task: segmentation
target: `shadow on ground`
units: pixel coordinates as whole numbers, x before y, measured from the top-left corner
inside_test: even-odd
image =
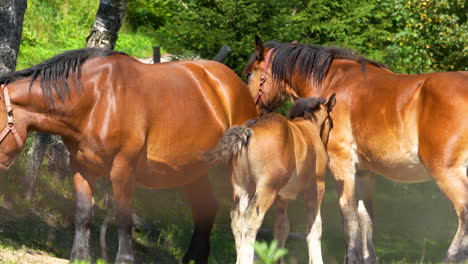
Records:
[[[434,183],[402,185],[391,182],[377,176],[377,195],[375,203],[374,241],[380,263],[438,262],[443,258],[456,229],[456,215],[451,205],[440,192]],[[67,179],[63,182],[55,177],[46,175],[45,169],[39,177],[33,201],[28,204],[23,198],[24,191],[21,185],[24,175],[20,164],[0,177],[0,245],[4,247],[19,248],[25,246],[29,248],[43,250],[61,258],[69,258],[73,237],[73,215],[74,207],[72,179]],[[193,227],[190,210],[185,202],[183,191],[179,188],[168,190],[151,190],[138,188],[136,194],[135,208],[137,215],[144,221],[135,228],[134,238],[137,263],[179,263],[188,245]],[[233,263],[235,259],[235,251],[233,238],[229,230],[229,209],[231,201],[231,191],[230,182],[225,168],[220,167],[210,170],[210,176],[220,207],[212,237],[212,255],[210,263]],[[337,204],[337,197],[331,177],[327,177],[327,189],[322,209],[323,221],[323,252],[325,263],[342,263],[344,247],[340,213]],[[109,202],[105,198],[110,189],[106,180],[102,180],[98,184],[92,231],[92,252],[94,259],[102,258],[99,240],[100,228],[104,218],[110,213]],[[292,232],[301,232],[305,231],[305,211],[302,201],[291,202],[289,212]],[[305,241],[295,238],[288,241],[287,246],[289,251],[287,259],[302,263],[307,263],[307,250]],[[110,223],[106,237],[109,260],[114,260],[117,247],[117,236],[115,226]],[[264,226],[266,230],[271,227],[272,215],[268,213]],[[258,239],[271,239],[269,232],[263,232]]]

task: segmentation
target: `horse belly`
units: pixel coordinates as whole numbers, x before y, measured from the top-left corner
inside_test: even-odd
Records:
[[[371,159],[367,158],[372,155],[359,155],[359,167],[370,170],[394,181],[406,183],[413,183],[431,180],[430,175],[419,158],[418,153],[417,145],[408,145],[402,146],[404,141],[399,145],[397,144],[393,145],[397,148],[386,148],[384,151],[380,150],[378,155],[374,155]]]
[[[192,162],[188,162],[176,163],[173,159],[172,161],[152,156],[151,159],[147,157],[140,160],[137,170],[137,184],[144,187],[156,189],[167,188],[171,188],[185,185],[191,183],[207,171],[207,165],[199,161],[195,161],[192,159],[187,159]]]

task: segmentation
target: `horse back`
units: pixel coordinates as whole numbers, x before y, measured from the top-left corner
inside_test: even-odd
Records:
[[[256,116],[256,109],[247,87],[233,71],[220,63],[210,62],[184,61],[149,65],[141,63],[127,56],[117,55],[90,61],[91,66],[95,65],[94,71],[87,71],[88,85],[94,85],[94,93],[97,100],[88,123],[90,140],[109,149],[109,155],[123,150],[139,154],[137,170],[139,176],[138,182],[143,185],[154,188],[178,186],[194,180],[186,175],[188,174],[198,177],[196,171],[206,170],[208,166],[201,159],[201,154],[214,147],[226,129],[236,124],[240,124]]]
[[[314,129],[311,121],[299,118],[293,121],[287,119],[283,116],[275,113],[270,113],[263,116],[250,126],[252,130],[252,135],[250,139],[247,154],[243,158],[249,159],[249,174],[254,182],[265,182],[274,183],[281,187],[280,195],[286,199],[295,199],[296,195],[308,187],[310,183],[314,178],[316,155],[326,155],[323,145],[318,132],[319,128]]]
[[[423,86],[422,97],[423,103],[421,109],[419,131],[419,155],[424,159],[425,163],[429,163],[436,162],[438,167],[455,167],[464,168],[465,174],[468,167],[468,72],[446,72],[431,74]]]
[[[369,75],[364,79],[350,87],[349,98],[338,100],[337,107],[334,111],[334,121],[339,122],[331,132],[332,150],[341,144],[336,139],[346,139],[347,148],[351,149],[360,168],[369,169],[397,181],[408,182],[428,181],[430,177],[420,158],[421,147],[438,137],[439,139],[444,136],[440,129],[447,123],[454,124],[461,121],[463,108],[466,112],[466,73],[438,73],[418,75],[404,75],[389,73],[374,75]],[[451,116],[443,122],[427,116],[444,115],[445,112]],[[434,135],[432,139],[428,140],[426,134]],[[349,119],[346,118],[346,112],[349,112]],[[450,99],[451,95],[458,99]],[[454,100],[458,102],[455,108]]]

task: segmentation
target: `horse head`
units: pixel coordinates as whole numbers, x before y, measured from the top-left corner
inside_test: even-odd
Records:
[[[0,133],[0,171],[4,171],[8,169],[14,161],[20,152],[22,151],[27,134],[25,125],[21,125],[17,126],[14,121],[19,121],[19,118],[14,119],[13,112],[13,108],[11,103],[7,85],[2,83],[1,88],[2,92],[0,96],[0,124],[5,124],[3,129]]]
[[[328,136],[330,132],[333,127],[333,120],[331,117],[331,113],[336,103],[335,93],[326,100],[321,97],[313,97],[298,99],[295,104],[290,110],[288,114],[288,118],[291,119],[298,117],[309,119],[317,125],[320,129],[320,135],[325,145],[328,141]]]
[[[247,84],[257,106],[257,110],[260,112],[269,112],[282,105],[286,99],[286,93],[282,83],[275,81],[272,75],[272,62],[274,54],[274,49],[264,46],[262,41],[257,35],[255,38],[255,51],[251,56],[247,65],[242,72],[247,78]]]

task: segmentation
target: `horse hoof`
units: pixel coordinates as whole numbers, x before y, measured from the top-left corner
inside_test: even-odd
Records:
[[[457,252],[459,253],[449,256],[447,256],[444,261],[444,263],[468,263],[468,252]]]
[[[77,261],[82,261],[89,262],[91,261],[91,257],[90,256],[89,251],[83,248],[81,249],[77,249],[73,248],[72,251],[70,259],[70,263],[73,263]]]
[[[373,264],[377,263],[377,261],[375,257],[367,257],[365,258],[364,259],[364,264]]]
[[[194,257],[184,256],[182,263],[187,264],[191,263],[198,264],[208,264],[208,258],[206,257]]]
[[[374,263],[376,262],[365,262],[360,251],[356,249],[352,249],[347,251],[345,260],[345,264],[351,264]]]
[[[124,255],[122,256],[118,256],[115,262],[115,264],[134,264],[134,260],[133,256],[128,255]]]

